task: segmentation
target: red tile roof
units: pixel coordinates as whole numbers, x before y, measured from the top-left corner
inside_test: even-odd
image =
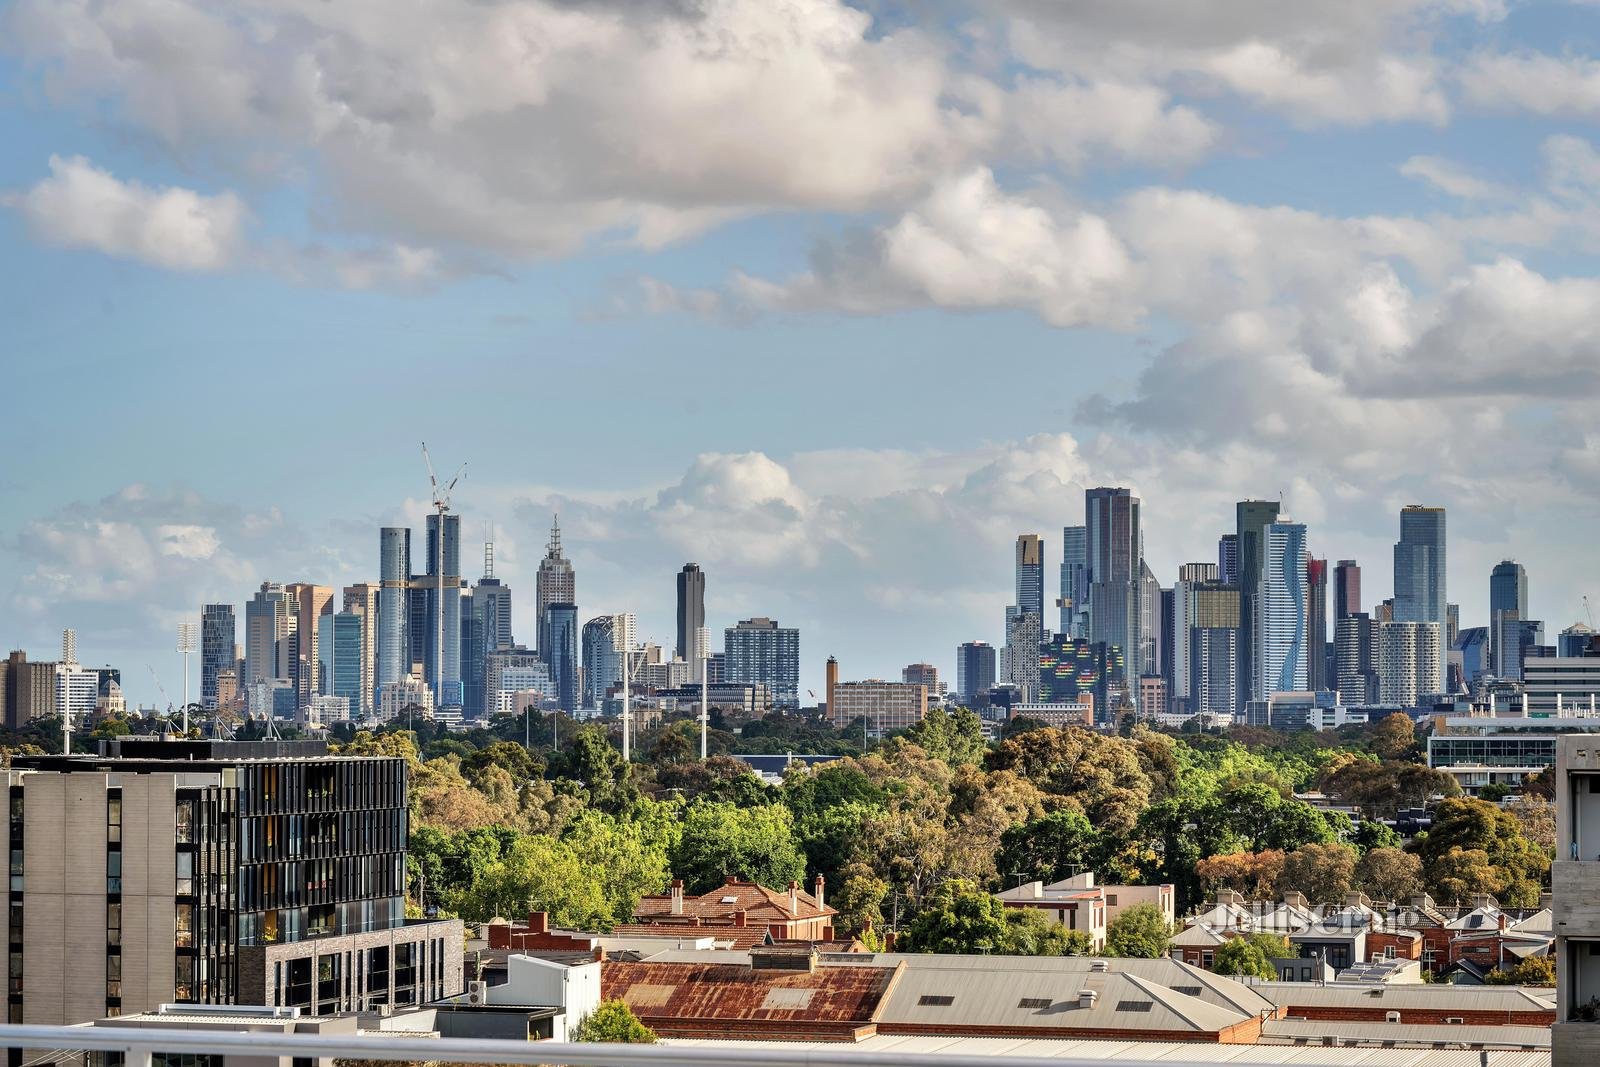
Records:
[[[682,916],[698,916],[704,919],[730,919],[740,911],[745,911],[752,926],[837,915],[836,909],[818,902],[815,896],[802,890],[796,889],[797,909],[790,913],[790,893],[786,890],[773,890],[753,882],[729,879],[725,884],[699,896],[687,895],[683,897]],[[662,895],[642,897],[636,907],[634,917],[636,921],[652,921],[658,917],[673,916],[671,893]]]

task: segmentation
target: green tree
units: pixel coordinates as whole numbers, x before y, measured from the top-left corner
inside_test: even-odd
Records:
[[[1404,843],[1401,836],[1384,823],[1362,819],[1349,839],[1359,852],[1364,854],[1374,849],[1384,848],[1391,849],[1400,849]]]
[[[462,771],[470,778],[474,778],[491,766],[500,767],[508,773],[514,782],[523,783],[538,775],[539,766],[531,755],[520,745],[502,741],[497,741],[477,750],[462,760]]]
[[[689,893],[703,893],[725,882],[731,876],[752,880],[773,888],[782,888],[805,877],[805,861],[797,843],[790,809],[778,803],[743,808],[727,802],[696,801],[688,806],[683,817],[682,831],[672,865]]]
[[[1422,864],[1419,858],[1398,848],[1381,847],[1369,850],[1356,864],[1354,875],[1356,885],[1372,899],[1384,901],[1405,901],[1422,891]]]
[[[922,909],[906,928],[899,943],[907,952],[969,954],[1002,948],[1007,942],[1009,930],[1004,907],[998,899],[963,879],[949,879],[929,895]]]
[[[573,1041],[588,1043],[609,1043],[652,1044],[658,1040],[657,1035],[640,1021],[623,999],[604,1000],[581,1021],[572,1036]]]
[[[1414,840],[1410,848],[1422,861],[1424,880],[1430,892],[1441,901],[1465,900],[1474,893],[1492,893],[1507,907],[1536,907],[1540,886],[1550,864],[1549,853],[1526,838],[1516,817],[1495,805],[1471,798],[1451,798],[1438,804],[1430,831]]]
[[[1084,815],[1072,809],[1052,812],[1026,823],[1016,824],[1002,834],[996,864],[1002,879],[1009,885],[1015,877],[1024,881],[1039,880],[1049,884],[1077,870],[1093,869],[1101,839]]]
[[[1010,955],[1039,956],[1085,956],[1093,954],[1093,941],[1088,932],[1066,928],[1062,923],[1050,919],[1037,909],[1021,908],[1005,908],[1006,936],[997,951]]]
[[[1279,882],[1280,894],[1290,890],[1302,892],[1311,903],[1339,903],[1349,893],[1355,870],[1355,856],[1352,849],[1338,844],[1307,844],[1285,855]]]
[[[1292,958],[1295,954],[1287,938],[1283,936],[1264,932],[1255,932],[1244,935],[1244,939],[1259,949],[1266,960]]]
[[[1214,973],[1221,975],[1255,977],[1270,980],[1277,978],[1277,973],[1260,947],[1244,937],[1236,937],[1229,939],[1216,950],[1213,968]]]
[[[1385,717],[1370,727],[1367,737],[1367,747],[1382,761],[1405,761],[1415,759],[1418,747],[1414,722],[1409,716],[1401,712],[1395,712]]]
[[[1491,971],[1487,978],[1488,984],[1505,985],[1518,985],[1552,987],[1556,985],[1556,971],[1554,958],[1547,956],[1525,958],[1509,969]]]
[[[938,707],[930,708],[926,715],[907,731],[907,739],[921,747],[931,756],[952,765],[981,762],[987,749],[982,733],[981,720],[969,708],[959,707],[949,711]]]
[[[620,753],[612,745],[604,729],[597,725],[588,725],[577,730],[565,744],[562,753],[552,761],[552,768],[558,775],[582,784],[587,789],[592,803],[601,806],[615,801],[626,769]]]
[[[877,876],[869,864],[857,861],[843,870],[836,889],[830,894],[829,902],[838,912],[837,921],[844,931],[858,934],[869,927],[881,930],[885,924],[882,906],[890,890],[888,882]]]
[[[629,922],[642,895],[664,893],[672,880],[670,857],[680,830],[678,819],[679,805],[645,801],[641,801],[624,819],[591,808],[579,814],[565,830],[562,841],[596,871],[607,905],[608,925]]]
[[[1108,925],[1105,955],[1114,957],[1159,958],[1167,955],[1173,931],[1162,911],[1153,904],[1141,903],[1126,909]]]
[[[459,895],[459,913],[472,921],[483,921],[495,916],[514,917],[535,909],[548,912],[552,924],[586,930],[608,929],[612,921],[612,910],[603,886],[605,872],[585,861],[566,843],[543,836],[528,835],[516,839],[504,855],[479,873],[473,884]]]

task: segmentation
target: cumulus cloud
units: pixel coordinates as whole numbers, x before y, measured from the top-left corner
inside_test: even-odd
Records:
[[[1131,273],[1128,253],[1104,219],[1083,211],[1053,212],[1034,197],[1003,192],[989,171],[980,169],[939,185],[926,198],[886,227],[817,248],[809,272],[777,283],[743,276],[734,282],[738,295],[758,307],[779,310],[834,310],[868,312],[927,305],[958,309],[1027,308],[1055,325],[1128,324],[1138,315],[1122,296]]]
[[[1459,75],[1462,92],[1469,101],[1482,108],[1500,111],[1526,111],[1534,114],[1578,118],[1592,118],[1600,113],[1600,62],[1585,56],[1558,56],[1532,51],[1480,53],[1465,64]]]
[[[230,191],[210,196],[179,187],[149,188],[135,181],[124,181],[80,157],[50,157],[50,175],[26,191],[8,196],[4,202],[19,212],[38,239],[57,245],[90,249],[175,270],[214,271],[232,265],[243,243],[242,229],[249,214],[242,201]]]
[[[1499,184],[1477,176],[1453,161],[1435,156],[1416,155],[1407,159],[1400,167],[1401,174],[1429,185],[1448,195],[1466,200],[1500,199],[1508,196],[1508,190]]]

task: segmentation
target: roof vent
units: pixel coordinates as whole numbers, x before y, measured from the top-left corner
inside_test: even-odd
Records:
[[[1092,1008],[1095,1006],[1098,996],[1095,990],[1088,989],[1082,989],[1078,995],[1079,1008]]]
[[[1108,962],[1102,959],[1095,959],[1090,962],[1089,969],[1091,973],[1104,973],[1108,971]]]

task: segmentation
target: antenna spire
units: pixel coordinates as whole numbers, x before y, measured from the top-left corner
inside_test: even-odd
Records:
[[[547,549],[547,555],[551,558],[559,558],[561,554],[561,539],[558,514],[553,513],[551,534]]]

